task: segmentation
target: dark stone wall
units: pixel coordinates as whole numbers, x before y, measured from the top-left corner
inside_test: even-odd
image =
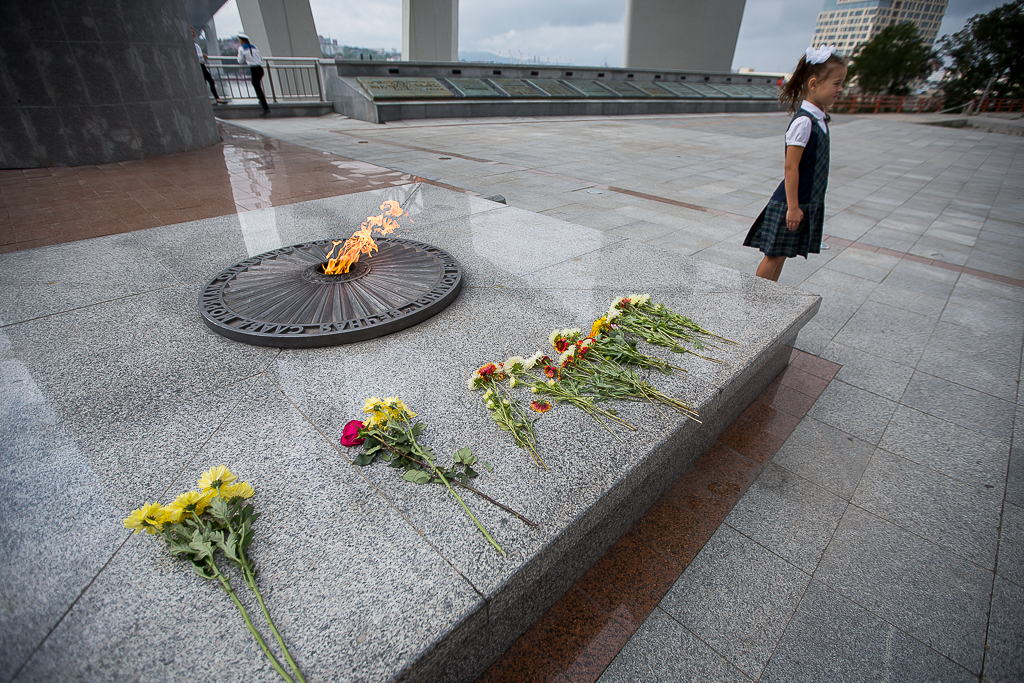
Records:
[[[220,141],[181,0],[0,0],[0,168],[19,168],[109,163],[197,149]]]

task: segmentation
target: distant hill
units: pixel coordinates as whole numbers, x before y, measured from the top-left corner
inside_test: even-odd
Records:
[[[459,60],[470,62],[482,62],[506,64],[537,64],[538,62],[528,59],[522,59],[501,55],[486,51],[467,51],[459,50]],[[547,65],[550,62],[542,62]]]

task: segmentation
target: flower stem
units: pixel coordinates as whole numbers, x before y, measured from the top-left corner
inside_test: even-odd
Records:
[[[499,552],[503,557],[507,556],[505,552],[492,537],[471,511],[460,496],[455,491],[451,486],[448,480],[434,463],[431,458],[427,457],[422,451],[412,432],[411,426],[407,423],[404,429],[408,438],[414,449],[429,465],[433,474],[441,480],[449,491],[458,501],[477,527],[487,539]]]
[[[207,560],[208,565],[220,583],[222,588],[229,596],[241,614],[247,626],[265,655],[278,673],[287,683],[294,683],[294,679],[288,675],[268,648],[264,640],[253,624],[246,609],[239,600],[230,584],[228,577],[221,573],[212,558]]]
[[[271,617],[260,592],[257,587],[254,572],[249,561],[246,557],[243,550],[241,551],[244,564],[240,563],[246,583],[255,595],[263,613],[266,621],[282,651],[285,658],[294,672],[296,679],[301,683],[306,683],[304,678],[301,672],[291,656],[289,651],[274,623]]]

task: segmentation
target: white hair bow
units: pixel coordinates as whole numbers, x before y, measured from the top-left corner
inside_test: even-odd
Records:
[[[819,64],[824,62],[835,53],[836,49],[835,45],[825,46],[824,45],[818,48],[808,47],[805,51],[807,64]]]

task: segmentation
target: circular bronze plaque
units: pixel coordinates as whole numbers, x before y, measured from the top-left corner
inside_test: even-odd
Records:
[[[203,321],[218,334],[246,343],[283,348],[306,348],[342,344],[376,338],[414,325],[445,309],[458,295],[463,283],[461,268],[453,256],[433,245],[396,238],[377,238],[378,251],[368,258],[364,254],[346,275],[324,275],[322,267],[334,241],[324,240],[281,248],[238,262],[212,279],[201,292],[199,302]]]

